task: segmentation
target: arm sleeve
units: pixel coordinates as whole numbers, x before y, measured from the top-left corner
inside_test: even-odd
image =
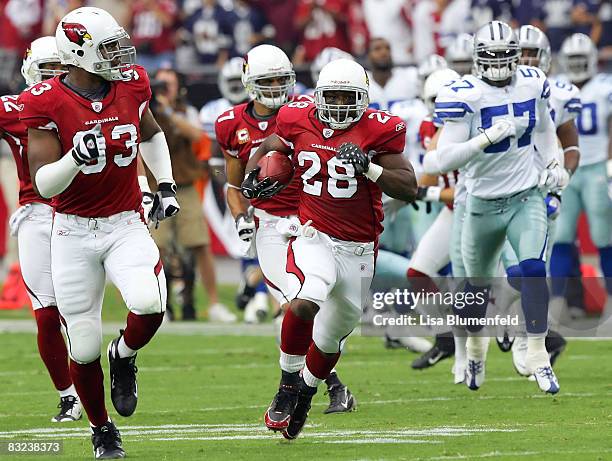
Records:
[[[548,165],[552,162],[557,159],[557,147],[558,145],[556,133],[556,128],[551,116],[550,109],[548,103],[548,99],[550,95],[550,90],[547,79],[544,82],[541,98],[537,102],[538,118],[539,122],[536,127],[536,132],[540,134],[538,139],[542,140],[538,144],[544,148],[538,150],[546,165]]]
[[[161,130],[146,141],[140,143],[140,150],[142,158],[156,180],[158,184],[165,182],[174,183],[169,150],[164,133]]]
[[[423,161],[423,165],[425,173],[433,175],[437,175],[445,173],[461,168],[481,152],[480,140],[478,136],[470,139],[470,126],[462,122],[449,122],[444,124],[438,140],[437,149],[427,152]]]
[[[40,167],[36,173],[35,180],[38,191],[42,197],[47,198],[53,197],[63,192],[72,182],[80,170],[76,164],[70,152],[68,152],[58,160]]]

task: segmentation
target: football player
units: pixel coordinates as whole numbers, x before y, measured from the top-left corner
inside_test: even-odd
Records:
[[[533,67],[519,66],[520,50],[518,39],[510,27],[501,21],[493,21],[477,31],[474,41],[474,58],[477,76],[468,75],[441,91],[436,100],[436,115],[444,121],[435,154],[425,158],[442,173],[465,166],[465,183],[468,193],[461,242],[463,260],[469,280],[464,288],[484,301],[471,306],[469,316],[482,316],[488,302],[488,278],[495,276],[501,249],[507,237],[518,258],[522,282],[521,298],[528,336],[526,369],[535,376],[540,389],[549,393],[558,393],[559,385],[544,344],[547,331],[548,296],[545,260],[547,233],[546,204],[538,186],[559,193],[568,183],[570,174],[557,161],[555,127],[549,112],[550,85],[542,71]],[[473,390],[478,389],[484,381],[487,341],[474,328],[467,342],[466,385]],[[543,155],[545,168],[540,175],[536,163],[536,155]],[[534,149],[536,133],[540,150]]]
[[[112,402],[119,415],[130,417],[137,405],[136,353],[151,340],[163,320],[166,300],[166,283],[159,253],[140,214],[142,195],[138,185],[136,160],[139,148],[143,159],[157,181],[158,189],[151,215],[154,221],[167,218],[179,212],[168,149],[164,136],[148,108],[151,92],[148,78],[144,68],[134,65],[135,48],[124,43],[130,37],[110,14],[100,8],[84,7],[69,12],[59,23],[56,30],[56,41],[61,62],[69,67],[67,73],[33,86],[19,96],[19,104],[24,104],[19,118],[28,128],[28,153],[30,173],[35,191],[44,198],[54,198],[55,213],[51,241],[51,270],[58,306],[67,334],[70,358],[70,374],[90,422],[95,459],[121,458],[125,456],[119,432],[109,417],[104,402],[103,374],[100,362],[102,334],[101,312],[106,276],[117,286],[129,310],[126,327],[108,346]]]
[[[69,373],[67,348],[61,332],[60,318],[51,278],[50,243],[53,211],[50,200],[38,196],[34,191],[30,177],[27,152],[27,128],[19,121],[19,108],[16,95],[1,96],[0,115],[0,132],[11,148],[16,164],[19,181],[19,208],[14,212],[9,221],[11,235],[17,236],[21,271],[32,305],[37,326],[37,340],[39,352],[54,385],[60,394],[59,413],[50,420],[53,422],[75,421],[81,418],[82,409],[81,404]],[[60,62],[54,37],[42,37],[32,42],[24,60],[21,71],[28,87],[65,72],[65,68]]]
[[[577,222],[580,212],[584,210],[588,218],[590,235],[599,253],[602,273],[605,278],[608,295],[606,310],[608,314],[612,313],[612,202],[607,190],[607,180],[606,163],[612,160],[612,145],[609,141],[610,128],[612,121],[612,75],[604,73],[597,74],[597,51],[591,39],[585,34],[573,34],[563,42],[559,55],[560,63],[569,80],[580,89],[580,99],[582,103],[582,110],[576,121],[580,140],[581,164],[563,194],[562,210],[559,217],[551,264],[551,274],[553,278],[553,297],[551,301],[558,311],[567,307],[563,297],[564,279],[570,276],[572,269],[572,246],[576,237]]]
[[[460,75],[471,74],[473,66],[473,58],[472,54],[473,50],[473,36],[470,34],[462,33],[455,38],[448,47],[445,52],[445,58],[449,67]]]
[[[296,220],[300,179],[297,174],[290,185],[274,196],[279,187],[272,185],[249,203],[242,194],[240,188],[245,176],[246,163],[266,137],[274,133],[279,109],[290,100],[290,93],[295,82],[295,73],[292,65],[285,53],[280,48],[270,45],[259,45],[248,52],[243,67],[242,81],[252,101],[233,107],[219,116],[215,124],[216,138],[224,153],[228,184],[227,199],[228,205],[235,219],[239,237],[246,242],[254,241],[260,265],[270,292],[282,306],[288,303],[288,281],[285,269],[287,254],[288,240],[283,229],[291,228],[291,220]],[[351,411],[355,404],[354,397],[334,372],[326,380],[330,401],[326,413]],[[308,96],[299,96],[294,100],[301,105],[313,99]],[[282,367],[294,372],[292,363],[280,363]],[[253,206],[253,213],[249,213],[249,205]]]
[[[373,275],[375,253],[383,215],[381,197],[383,191],[389,196],[410,202],[416,195],[416,180],[412,167],[402,154],[405,142],[405,123],[399,118],[382,111],[368,109],[368,77],[362,66],[351,60],[339,59],[322,68],[315,91],[315,102],[295,101],[281,108],[276,119],[276,133],[268,137],[259,147],[247,166],[248,173],[241,187],[246,197],[260,197],[270,195],[273,184],[269,178],[257,180],[257,160],[272,149],[293,156],[296,177],[301,178],[298,213],[299,219],[289,244],[286,268],[289,285],[290,306],[284,317],[281,336],[281,380],[279,389],[265,415],[265,423],[270,429],[281,430],[286,439],[296,439],[304,426],[317,387],[329,374],[339,359],[345,340],[359,322],[364,302]]]

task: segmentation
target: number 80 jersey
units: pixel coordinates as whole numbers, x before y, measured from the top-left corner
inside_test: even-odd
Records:
[[[110,82],[110,91],[102,101],[94,102],[75,93],[61,81],[65,75],[56,77],[38,84],[23,92],[19,98],[19,104],[24,105],[19,117],[28,128],[51,130],[56,132],[60,142],[63,155],[79,142],[85,133],[99,125],[106,140],[106,150],[95,163],[85,166],[77,175],[67,189],[54,200],[56,212],[87,217],[107,217],[120,212],[140,209],[141,195],[137,180],[137,166],[136,158],[140,141],[140,119],[151,97],[149,81],[145,70],[139,66],[135,66],[130,70],[132,77],[129,81]]]
[[[386,112],[368,109],[359,121],[343,130],[334,130],[321,123],[316,116],[315,104],[297,101],[283,106],[278,113],[276,134],[294,151],[293,160],[296,175],[302,179],[298,212],[301,223],[311,220],[314,228],[335,238],[346,241],[363,242],[376,241],[383,228],[381,223],[383,216],[381,197],[382,192],[378,185],[363,176],[355,176],[353,167],[342,163],[335,157],[337,150],[343,143],[350,142],[356,144],[376,162],[377,157],[385,155],[402,155],[405,146],[406,126],[401,119]]]
[[[550,86],[542,71],[533,67],[519,66],[517,71],[510,84],[504,87],[493,86],[474,76],[467,75],[440,90],[435,102],[435,120],[444,123],[465,123],[469,128],[469,138],[476,136],[484,129],[488,128],[501,119],[507,119],[516,125],[516,137],[508,137],[499,142],[488,147],[465,166],[466,188],[471,195],[486,199],[508,196],[533,187],[537,184],[539,170],[536,165],[536,157],[539,153],[535,150],[534,129],[540,128],[542,122],[549,122],[549,129],[554,130],[549,108]]]

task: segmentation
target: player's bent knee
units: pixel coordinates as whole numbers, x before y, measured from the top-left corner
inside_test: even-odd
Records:
[[[315,303],[311,301],[297,298],[292,300],[290,304],[290,308],[295,315],[304,320],[313,320],[315,316],[319,309],[319,306]]]
[[[131,296],[129,302],[129,306],[130,311],[138,315],[158,314],[164,312],[164,305],[161,294],[157,289],[155,292],[148,292],[142,289],[142,292]]]
[[[80,320],[70,324],[68,330],[69,355],[76,362],[82,364],[90,363],[96,360],[101,354],[101,343],[102,341],[101,326],[99,322],[93,319]]]

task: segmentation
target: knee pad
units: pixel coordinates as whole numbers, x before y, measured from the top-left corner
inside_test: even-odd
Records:
[[[164,312],[166,307],[166,294],[167,292],[165,276],[163,270],[159,274],[153,278],[149,275],[146,278],[142,277],[135,277],[133,284],[134,289],[129,292],[125,298],[130,311],[138,315],[158,314]]]
[[[519,262],[521,275],[526,278],[537,277],[546,277],[546,266],[544,261],[539,259],[530,259]]]
[[[101,346],[102,338],[101,325],[100,320],[92,319],[81,319],[70,323],[67,330],[69,350],[70,357],[76,362],[82,364],[91,363],[100,357],[101,353]]]
[[[521,281],[522,273],[521,269],[519,265],[513,265],[506,269],[507,280],[510,286],[516,290],[520,292],[521,288]]]

